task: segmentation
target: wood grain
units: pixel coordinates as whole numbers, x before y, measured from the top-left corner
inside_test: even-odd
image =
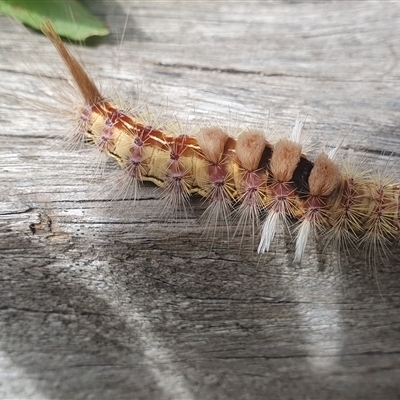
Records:
[[[0,399],[231,399],[298,398],[311,399],[396,399],[400,392],[400,272],[397,248],[377,274],[371,273],[365,257],[355,252],[339,261],[336,253],[311,242],[301,266],[292,265],[293,247],[288,237],[280,234],[270,255],[257,256],[250,233],[229,243],[225,235],[213,240],[196,220],[205,209],[201,201],[195,199],[189,219],[176,221],[161,214],[159,192],[149,185],[143,186],[139,201],[111,202],[106,190],[115,167],[108,163],[102,176],[93,176],[93,153],[63,151],[55,138],[64,136],[68,129],[65,116],[42,111],[65,85],[66,77],[53,49],[43,36],[25,31],[4,17],[0,17],[0,241]],[[142,96],[154,110],[186,120],[187,115],[256,124],[269,124],[289,130],[298,113],[310,116],[309,142],[330,147],[342,142],[342,159],[369,161],[373,169],[390,163],[395,174],[399,173],[400,83],[399,53],[400,7],[397,2],[250,2],[162,1],[103,3],[92,4],[93,11],[105,20],[115,33],[78,53],[95,78],[124,96]],[[119,41],[129,6],[131,12],[122,46]]]

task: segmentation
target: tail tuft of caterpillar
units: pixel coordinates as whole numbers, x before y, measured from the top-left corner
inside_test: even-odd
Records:
[[[71,54],[60,38],[56,33],[50,21],[45,21],[41,27],[42,31],[53,44],[66,65],[75,81],[76,85],[84,100],[88,104],[95,104],[103,99],[98,89],[90,77],[86,72],[82,66]]]

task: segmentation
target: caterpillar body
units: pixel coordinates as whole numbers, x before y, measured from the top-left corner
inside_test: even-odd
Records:
[[[139,182],[149,181],[163,189],[163,196],[169,206],[177,208],[184,207],[192,195],[201,195],[211,204],[205,212],[223,218],[228,218],[232,208],[236,209],[240,223],[255,226],[261,225],[261,235],[258,252],[263,253],[269,250],[276,232],[281,224],[288,224],[294,233],[296,246],[294,261],[299,262],[303,256],[308,238],[313,232],[322,234],[322,238],[340,245],[344,243],[363,244],[369,252],[385,251],[388,245],[397,239],[399,230],[399,184],[386,172],[360,172],[356,169],[340,169],[335,159],[338,148],[318,155],[313,162],[303,152],[301,137],[304,121],[298,118],[289,136],[272,144],[261,129],[244,129],[236,139],[218,125],[199,128],[195,135],[173,133],[168,127],[150,125],[140,112],[122,109],[117,103],[102,95],[82,66],[72,55],[54,31],[50,23],[46,23],[42,30],[52,42],[71,73],[82,100],[78,113],[75,135],[80,140],[91,142],[101,152],[113,158],[120,166],[126,182],[136,188]]]

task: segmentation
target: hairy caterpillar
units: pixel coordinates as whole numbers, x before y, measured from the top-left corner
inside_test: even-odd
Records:
[[[321,233],[324,238],[337,243],[363,244],[373,256],[397,238],[399,226],[399,185],[385,172],[361,173],[356,169],[341,170],[335,160],[337,148],[327,153],[321,153],[313,162],[302,152],[301,137],[304,121],[298,119],[290,135],[272,144],[262,130],[246,129],[235,139],[229,133],[217,126],[199,128],[195,135],[182,134],[176,135],[166,127],[151,126],[140,112],[121,109],[117,103],[104,97],[80,64],[71,54],[48,22],[42,30],[54,45],[70,71],[82,99],[75,134],[78,140],[92,142],[99,151],[115,159],[121,168],[125,181],[136,188],[139,182],[150,181],[163,189],[163,197],[169,206],[177,208],[184,207],[192,195],[198,194],[211,202],[206,213],[226,219],[235,206],[240,223],[262,227],[258,252],[263,253],[269,250],[277,230],[282,223],[289,225],[294,234],[296,246],[294,261],[300,262],[309,236],[313,232]]]

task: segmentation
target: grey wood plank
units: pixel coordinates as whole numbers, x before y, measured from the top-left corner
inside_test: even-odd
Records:
[[[398,248],[376,274],[370,271],[368,257],[354,253],[345,258],[311,241],[301,267],[293,264],[293,245],[287,236],[280,234],[270,254],[258,256],[250,233],[229,243],[222,231],[214,241],[197,220],[206,207],[196,198],[188,219],[176,221],[160,212],[159,192],[150,185],[144,185],[138,201],[111,201],[107,189],[115,167],[108,162],[102,175],[93,176],[93,151],[69,152],[60,148],[58,139],[69,131],[66,115],[43,112],[44,104],[54,108],[54,98],[65,85],[66,76],[52,46],[40,35],[27,32],[6,18],[0,16],[0,187],[0,374],[0,399],[223,399],[292,398],[393,399],[399,397],[400,339]],[[174,113],[184,122],[193,115],[206,121],[215,119],[256,126],[269,124],[289,131],[298,113],[310,116],[309,142],[330,148],[342,143],[342,160],[367,160],[373,168],[390,164],[398,177],[400,109],[399,51],[400,5],[392,2],[191,2],[174,1],[127,2],[103,2],[92,10],[107,21],[114,33],[94,46],[76,50],[95,78],[121,95],[145,99],[149,107],[172,118]],[[122,46],[118,44],[129,6],[130,16]]]

